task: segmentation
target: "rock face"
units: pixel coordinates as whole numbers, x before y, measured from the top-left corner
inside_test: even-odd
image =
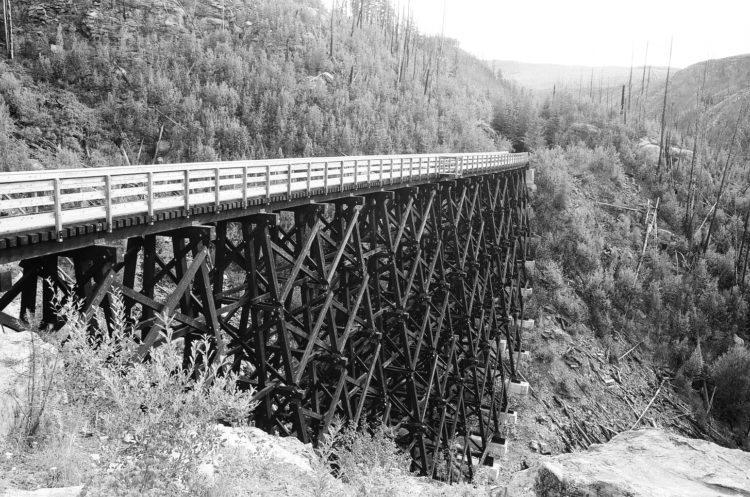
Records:
[[[312,463],[317,459],[310,444],[304,444],[294,437],[279,437],[271,435],[256,427],[248,427],[243,429],[218,426],[221,434],[222,441],[225,447],[237,447],[247,451],[262,454],[270,459],[274,459],[283,464],[288,464],[296,467],[305,473],[313,473]]]
[[[231,464],[226,455],[238,452],[243,453],[251,457],[259,457],[265,460],[271,460],[280,465],[288,467],[294,471],[307,475],[314,475],[313,463],[317,460],[311,445],[302,443],[298,439],[290,437],[278,437],[269,434],[256,427],[235,428],[218,425],[216,428],[221,439],[222,452],[200,466],[199,470],[207,479],[213,479],[219,466]]]
[[[750,453],[724,448],[706,441],[690,439],[658,430],[640,430],[619,435],[606,444],[592,446],[587,452],[561,455],[544,460],[537,466],[514,475],[506,489],[506,497],[687,497],[750,496]]]
[[[49,399],[50,392],[48,386],[56,366],[54,347],[42,341],[39,336],[31,332],[15,332],[0,328],[0,439],[4,438],[15,431],[18,427],[31,421]]]
[[[3,497],[77,497],[83,494],[83,486],[74,486],[76,487],[53,488],[47,488],[30,491],[9,489],[3,495]]]

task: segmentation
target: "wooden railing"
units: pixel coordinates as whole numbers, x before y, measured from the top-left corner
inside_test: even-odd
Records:
[[[332,192],[432,180],[445,175],[462,176],[517,168],[528,164],[528,154],[510,154],[506,152],[492,153],[376,156],[289,159],[96,168],[89,168],[3,173],[0,177],[0,235],[20,233],[35,230],[54,230],[58,233],[66,226],[103,221],[110,232],[117,217],[144,215],[151,221],[155,212],[182,208],[186,215],[196,206],[215,205],[217,210],[227,203],[237,203],[243,207],[314,195],[326,195]]]

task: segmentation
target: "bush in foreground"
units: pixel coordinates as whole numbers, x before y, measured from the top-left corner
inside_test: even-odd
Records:
[[[136,331],[132,329],[119,293],[110,294],[114,309],[108,326],[100,316],[96,323],[87,323],[72,301],[58,307],[60,316],[65,323],[57,344],[62,365],[55,388],[59,391],[43,414],[43,429],[14,443],[0,441],[0,449],[13,455],[0,460],[0,491],[9,483],[17,487],[55,487],[85,484],[88,496],[190,496],[220,497],[240,495],[308,495],[312,496],[389,495],[410,495],[418,490],[423,495],[486,495],[489,489],[466,484],[444,486],[425,478],[415,479],[409,472],[409,457],[398,448],[387,428],[358,429],[337,421],[319,444],[313,474],[288,469],[258,451],[232,451],[224,446],[216,423],[243,426],[251,419],[252,391],[238,389],[236,375],[227,372],[224,363],[211,363],[212,343],[205,341],[195,344],[188,361],[183,361],[183,340],[174,338],[169,320],[163,319],[162,343],[151,350],[148,361],[138,361]],[[223,461],[210,478],[202,468],[216,459]]]

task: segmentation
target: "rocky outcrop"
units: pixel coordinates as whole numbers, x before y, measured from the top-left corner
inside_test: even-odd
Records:
[[[238,452],[250,457],[257,457],[267,460],[272,460],[279,465],[287,467],[291,470],[308,475],[314,475],[314,465],[317,459],[310,444],[304,444],[294,437],[278,437],[267,433],[258,428],[252,427],[236,428],[220,425],[216,427],[221,440],[222,450],[211,459],[200,466],[199,470],[207,479],[213,479],[220,466],[224,464],[231,464],[227,456],[231,455],[236,456]]]
[[[3,497],[80,497],[83,493],[83,486],[73,486],[75,487],[46,488],[35,490],[22,490],[8,489],[3,495]]]
[[[651,162],[656,163],[658,159],[660,148],[659,144],[651,142],[649,139],[645,138],[639,142],[637,149],[643,158]],[[668,149],[669,156],[674,159],[681,158],[686,161],[692,160],[692,151],[688,149],[684,149],[674,146],[670,146]]]
[[[514,475],[506,489],[506,497],[703,497],[750,496],[750,453],[724,448],[706,441],[690,439],[658,430],[641,430],[619,434],[606,444],[594,445],[586,452],[566,454],[544,459],[536,466]]]
[[[41,411],[49,401],[52,394],[50,384],[56,364],[56,352],[53,346],[42,341],[36,333],[8,331],[7,327],[0,334],[0,440],[20,430],[32,429]]]

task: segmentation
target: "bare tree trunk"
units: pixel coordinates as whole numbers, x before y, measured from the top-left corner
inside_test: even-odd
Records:
[[[6,0],[2,0],[3,4],[2,9],[3,7],[3,16],[4,36],[3,41],[4,41],[6,48],[7,53],[8,41],[9,38],[8,33],[7,10]]]
[[[747,230],[748,228],[748,222],[750,219],[750,208],[745,215],[742,234],[740,242],[740,246],[737,255],[735,266],[735,283],[739,283],[740,288],[744,288],[744,271],[744,267],[746,267],[746,256],[745,259],[744,266],[743,263],[743,252],[745,251]],[[742,278],[740,281],[739,276],[742,273]],[[740,269],[741,264],[743,268],[741,271]]]
[[[624,123],[627,124],[627,117],[631,110],[631,105],[632,83],[633,71],[634,51],[634,47],[631,53],[631,62],[628,86],[627,108],[624,114],[625,120],[624,118]]]
[[[439,98],[439,87],[441,71],[441,62],[443,54],[444,44],[444,31],[446,11],[446,0],[444,0],[443,5],[443,11],[441,29],[440,40],[436,59],[435,68],[434,88]],[[430,92],[428,96],[428,105],[431,100],[432,92]]]
[[[647,42],[645,51],[645,55],[643,68],[641,88],[639,98],[639,122],[642,122],[645,118],[645,108],[644,93],[646,77],[646,72],[648,56],[648,42]]]
[[[668,92],[672,50],[672,41],[670,41],[670,49],[668,66],[664,94],[662,115],[661,124],[661,129],[660,144],[659,155],[657,165],[657,172],[658,180],[661,181],[661,170],[664,146],[664,140],[665,126]]]
[[[14,52],[13,29],[12,12],[10,0],[3,0],[3,19],[6,50],[7,57],[12,61],[14,58]]]
[[[699,112],[696,118],[696,124],[695,133],[688,188],[688,199],[686,207],[685,220],[685,233],[691,247],[693,235],[692,228],[694,213],[695,190],[696,186],[694,183],[694,171],[698,160],[699,146],[699,142],[702,130],[703,114],[706,109],[704,102],[705,85],[708,65],[708,61],[705,62],[704,67],[703,79],[700,92],[698,96],[698,104]]]
[[[353,36],[356,24],[357,18],[357,9],[358,3],[360,6],[363,0],[355,0],[352,5],[352,22],[350,34],[350,37]]]
[[[331,14],[330,27],[330,35],[329,54],[329,58],[333,59],[334,51],[334,27],[335,5],[335,0],[332,0]]]

